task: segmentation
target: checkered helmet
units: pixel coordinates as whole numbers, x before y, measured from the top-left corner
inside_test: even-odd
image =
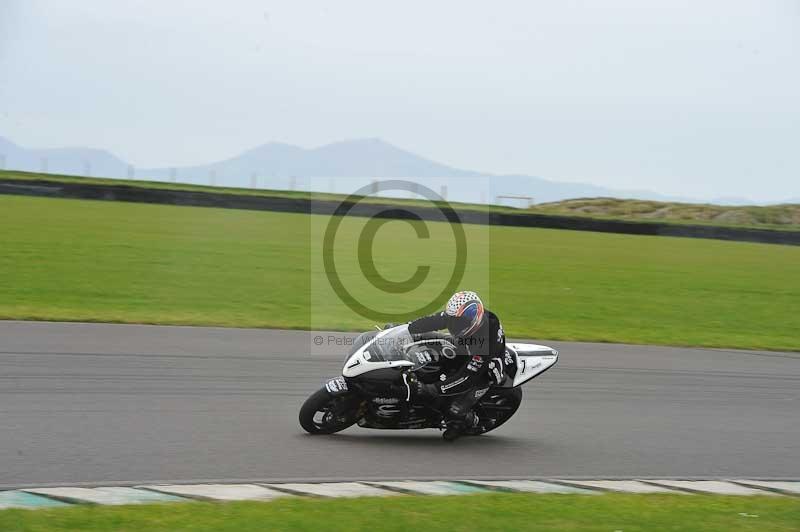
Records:
[[[448,302],[445,309],[445,313],[448,323],[448,329],[453,336],[458,337],[467,337],[472,335],[485,323],[485,315],[483,303],[477,294],[471,291],[462,291],[454,294]]]

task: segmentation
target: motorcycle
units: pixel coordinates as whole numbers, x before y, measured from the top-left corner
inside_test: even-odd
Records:
[[[430,333],[413,338],[406,324],[377,331],[371,331],[358,336],[348,354],[341,375],[331,379],[304,402],[299,413],[299,423],[309,434],[332,434],[343,430],[357,423],[359,427],[377,429],[401,429],[446,428],[441,407],[420,401],[412,393],[412,379],[428,383],[443,380],[469,362],[470,358],[459,354],[452,337],[439,333]],[[507,343],[505,356],[490,363],[490,367],[502,363],[504,369],[500,383],[491,385],[473,408],[479,420],[478,426],[464,430],[464,435],[479,435],[498,428],[510,419],[520,406],[522,398],[521,386],[554,366],[558,359],[558,351],[549,347],[535,344]]]

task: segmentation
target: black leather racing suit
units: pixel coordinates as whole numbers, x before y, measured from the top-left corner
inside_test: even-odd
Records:
[[[486,392],[490,384],[499,384],[504,378],[504,360],[506,352],[504,331],[498,317],[486,309],[484,325],[471,336],[454,338],[458,354],[469,357],[468,361],[453,375],[435,385],[436,391],[440,398],[452,398],[446,413],[451,419],[460,420],[465,418],[475,404]],[[408,329],[412,336],[447,328],[447,317],[444,311],[416,319],[408,324]]]

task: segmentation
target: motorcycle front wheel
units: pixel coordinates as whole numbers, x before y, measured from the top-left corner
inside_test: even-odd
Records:
[[[357,420],[357,410],[358,404],[349,396],[333,396],[323,387],[310,396],[301,407],[299,415],[299,422],[303,429],[312,434],[332,434],[352,426]]]
[[[470,433],[476,435],[487,433],[499,427],[511,418],[520,406],[522,398],[522,392],[521,388],[514,388],[507,390],[490,390],[478,403],[475,407],[475,411],[479,419],[480,425]]]

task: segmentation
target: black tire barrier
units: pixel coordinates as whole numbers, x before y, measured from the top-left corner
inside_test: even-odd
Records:
[[[161,189],[124,185],[72,183],[41,180],[34,181],[26,180],[2,179],[0,183],[0,194],[158,204],[330,215],[342,206],[343,201],[219,193],[199,191]],[[463,223],[505,226],[545,228],[623,234],[699,238],[787,245],[800,245],[800,231],[790,231],[703,225],[592,219],[583,217],[550,215],[529,213],[498,213],[464,210],[458,213]],[[354,216],[404,218],[403,210],[391,209],[392,205],[378,203],[360,202],[353,205],[347,214]],[[413,206],[414,214],[428,221],[447,221],[437,207]]]

